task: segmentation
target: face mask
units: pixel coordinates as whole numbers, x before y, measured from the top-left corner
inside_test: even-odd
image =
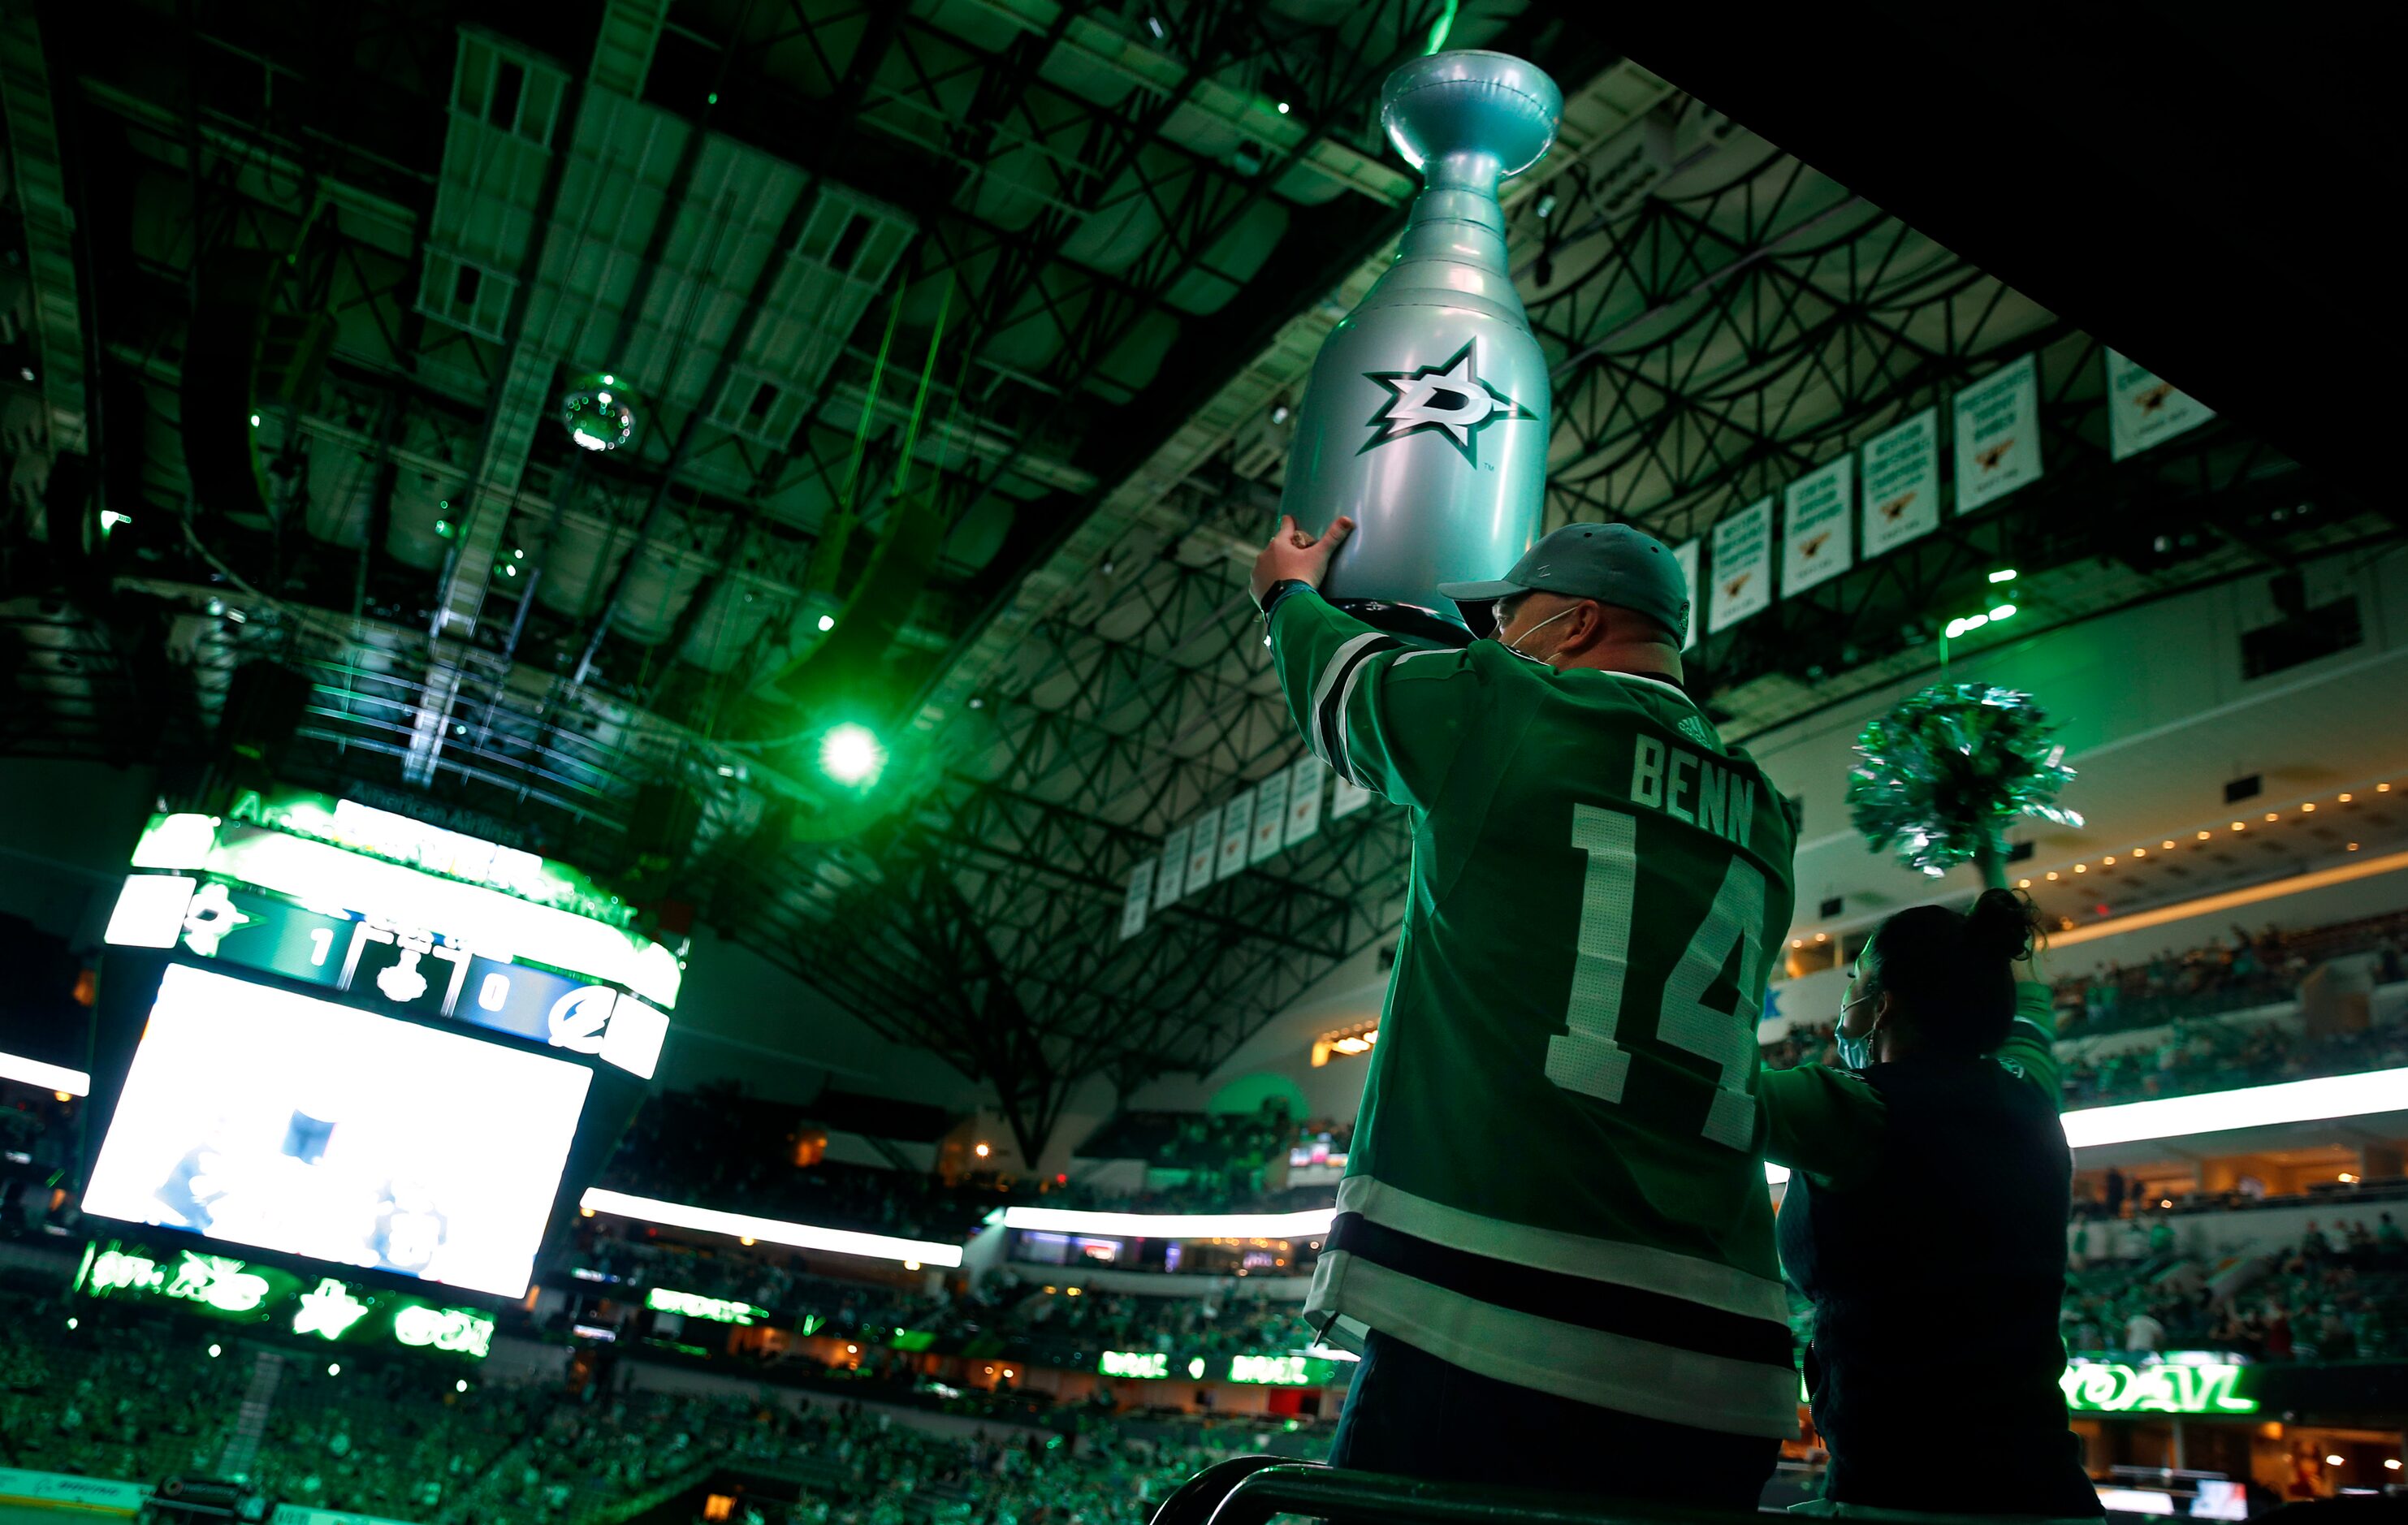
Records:
[[[1873,1065],[1873,1033],[1870,1031],[1859,1036],[1852,1036],[1835,1029],[1834,1034],[1841,1064],[1846,1069],[1861,1073]],[[1859,997],[1856,1001],[1843,1003],[1840,1013],[1843,1023],[1850,1009],[1874,998]]]
[[[1520,649],[1521,644],[1550,624],[1576,611],[1579,606],[1575,605],[1540,622],[1506,647],[1508,650],[1527,660],[1543,663],[1546,659]]]

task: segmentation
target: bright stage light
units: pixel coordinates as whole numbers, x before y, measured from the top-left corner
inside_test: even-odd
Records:
[[[1990,572],[1987,576],[1987,580],[1994,585],[2014,580],[2019,576],[2015,569],[2009,568]]]
[[[849,722],[832,727],[822,743],[820,760],[823,770],[837,782],[850,785],[869,783],[883,769],[887,752],[874,733],[865,726]]]
[[[914,1261],[950,1268],[962,1264],[961,1246],[917,1241],[767,1219],[641,1197],[597,1188],[583,1192],[581,1206],[594,1211],[653,1223],[797,1247],[901,1261]]]

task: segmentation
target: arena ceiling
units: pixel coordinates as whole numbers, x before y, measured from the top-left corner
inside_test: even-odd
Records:
[[[839,999],[872,1026],[992,1082],[1030,1158],[1078,1084],[1213,1065],[1277,1009],[1397,925],[1407,842],[1384,806],[1351,815],[1119,937],[1124,883],[1168,831],[1299,757],[1267,669],[1243,577],[1278,497],[1287,420],[1321,339],[1383,268],[1415,182],[1376,133],[1379,81],[1432,40],[1520,51],[1555,74],[1568,100],[1559,146],[1507,195],[1514,268],[1555,377],[1547,520],[1624,519],[1679,541],[2011,358],[2041,356],[2048,474],[2041,484],[1704,644],[1696,666],[1730,731],[1758,729],[1928,665],[1934,628],[2011,557],[2034,621],[2066,620],[2398,530],[2229,418],[2120,463],[2105,449],[2097,338],[1632,59],[1580,7],[1401,1],[1076,6],[1047,0],[684,0],[564,7],[244,5],[212,9],[9,8],[5,87],[13,212],[2,343],[12,508],[0,552],[0,749],[166,765],[172,788],[222,785],[256,723],[284,777],[397,795],[614,876],[634,897],[680,905]],[[889,756],[867,791],[830,778],[820,748],[837,721],[867,724]],[[638,400],[624,449],[579,449],[561,412],[573,392],[590,417]],[[306,677],[291,746],[279,748],[261,663]]]

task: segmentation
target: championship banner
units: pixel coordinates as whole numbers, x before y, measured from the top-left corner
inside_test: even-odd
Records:
[[[1694,648],[1703,634],[1704,608],[1699,597],[1699,560],[1701,541],[1693,538],[1673,549],[1674,557],[1683,577],[1690,614],[1684,638],[1683,650]]]
[[[1315,834],[1320,822],[1322,766],[1317,758],[1307,754],[1289,768],[1286,820],[1283,847],[1292,847]]]
[[[1712,608],[1708,634],[1716,634],[1770,606],[1772,595],[1770,556],[1772,498],[1767,497],[1715,522],[1712,534],[1711,575]]]
[[[1962,516],[2039,478],[2042,474],[2037,356],[2028,355],[1957,393],[1953,401],[1956,514]]]
[[[1855,458],[1844,454],[1790,483],[1784,493],[1784,553],[1781,590],[1784,597],[1792,596],[1840,575],[1853,564],[1852,516]]]
[[[1120,919],[1120,939],[1125,941],[1143,931],[1153,895],[1156,864],[1155,861],[1150,859],[1138,863],[1130,873]]]
[[[1185,894],[1192,896],[1207,889],[1214,882],[1218,850],[1218,828],[1220,814],[1218,807],[1209,807],[1190,823],[1185,875]]]
[[[2214,413],[2183,392],[2113,349],[2105,349],[2111,454],[2118,462],[2213,420]]]
[[[1370,791],[1355,785],[1341,773],[1335,777],[1329,813],[1332,819],[1339,819],[1358,811],[1369,803],[1373,796]]]
[[[1928,408],[1866,442],[1862,449],[1863,526],[1862,553],[1866,561],[1936,531],[1940,522],[1936,408]]]
[[[1283,847],[1290,774],[1283,769],[1264,778],[1256,788],[1250,862],[1260,862],[1279,852]]]
[[[1224,807],[1218,850],[1216,878],[1227,878],[1242,871],[1248,863],[1253,833],[1254,791],[1249,791],[1237,795]]]
[[[1154,887],[1153,910],[1161,912],[1177,902],[1184,893],[1189,827],[1182,826],[1168,834],[1164,838]]]

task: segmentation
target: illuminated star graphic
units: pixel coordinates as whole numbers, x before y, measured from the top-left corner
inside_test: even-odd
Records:
[[[367,1305],[352,1294],[343,1283],[331,1277],[322,1279],[315,1290],[301,1295],[300,1309],[292,1320],[294,1334],[317,1333],[330,1341],[337,1339],[369,1311]]]
[[[203,957],[215,957],[221,938],[252,919],[234,905],[225,886],[211,882],[204,887],[192,898],[184,923],[186,946]]]
[[[1444,363],[1412,371],[1362,373],[1391,392],[1366,424],[1376,432],[1357,451],[1358,455],[1380,446],[1426,432],[1436,432],[1462,454],[1466,462],[1476,465],[1475,436],[1480,430],[1499,420],[1534,420],[1537,414],[1478,377],[1474,341],[1469,341]]]

